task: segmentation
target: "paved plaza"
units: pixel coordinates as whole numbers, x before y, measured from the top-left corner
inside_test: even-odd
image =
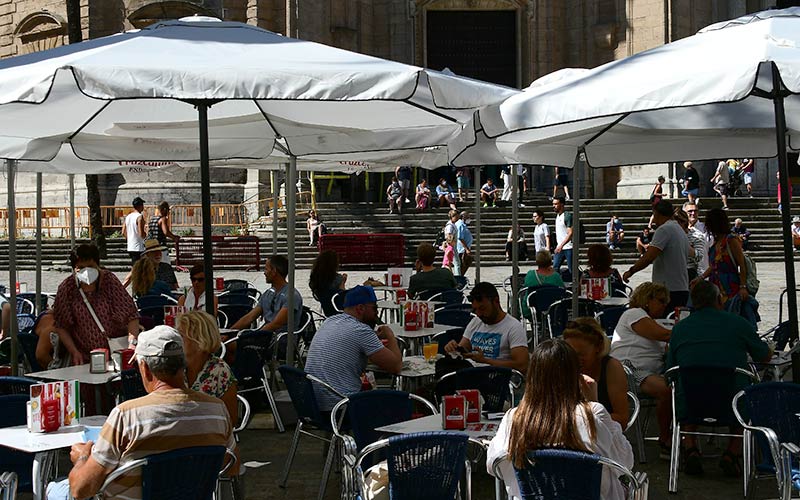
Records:
[[[257,413],[250,428],[241,434],[242,462],[268,462],[268,464],[248,471],[246,475],[247,499],[304,499],[316,497],[323,466],[322,443],[308,438],[302,438],[287,489],[282,489],[277,486],[294,428],[289,426],[284,434],[272,429],[272,421],[270,413]],[[636,464],[635,469],[646,471],[650,478],[650,499],[731,499],[742,497],[742,480],[724,477],[714,458],[704,460],[705,475],[700,477],[679,476],[679,494],[671,495],[667,494],[668,461],[658,459],[656,443],[648,442],[647,449],[649,460],[647,464]],[[778,318],[778,294],[785,286],[785,276],[782,263],[762,263],[757,266],[761,285],[759,295],[762,330],[774,325]],[[481,500],[494,498],[494,486],[481,461],[473,470],[473,498]],[[498,284],[511,273],[510,266],[481,268],[481,279]],[[261,290],[266,286],[261,272],[235,272],[225,271],[218,274],[224,277],[246,279]],[[754,498],[776,498],[775,482],[770,480],[758,481]],[[58,272],[44,272],[43,285],[46,291],[53,292],[67,274]],[[378,278],[383,273],[379,271],[348,271],[348,284],[361,283],[370,276]],[[305,298],[311,297],[308,287],[308,270],[298,270],[296,274],[297,286]],[[338,499],[338,476],[332,475],[325,499]],[[34,280],[33,272],[19,272],[20,281],[26,281],[32,291]],[[649,279],[649,269],[634,276],[631,286]],[[180,287],[189,286],[188,273],[178,273]],[[704,453],[711,454],[715,444],[704,444]],[[647,435],[655,435],[656,431],[652,423]],[[474,270],[470,270],[468,276],[474,282]],[[64,463],[61,471],[68,471],[68,463]],[[311,307],[318,307],[313,301]]]

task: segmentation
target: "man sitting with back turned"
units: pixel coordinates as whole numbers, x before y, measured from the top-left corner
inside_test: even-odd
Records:
[[[112,410],[101,430],[97,442],[80,443],[72,445],[70,456],[73,465],[68,480],[48,484],[47,499],[66,499],[68,491],[76,498],[87,498],[96,494],[110,473],[132,461],[163,452],[184,448],[202,446],[224,446],[232,452],[236,446],[229,415],[222,400],[186,388],[184,371],[186,366],[182,337],[175,329],[163,325],[141,333],[138,337],[135,354],[144,387],[148,395],[124,402]],[[112,483],[107,489],[107,496],[113,498],[142,499],[140,471],[135,469]]]
[[[707,281],[698,281],[691,290],[691,298],[695,311],[688,317],[678,322],[672,330],[666,362],[666,369],[673,367],[712,366],[749,368],[748,355],[756,362],[768,362],[772,355],[772,349],[760,339],[754,326],[742,317],[728,312],[724,310],[724,300],[717,286]],[[728,447],[720,462],[720,466],[728,476],[741,476],[741,438],[731,438]],[[695,436],[685,436],[684,440],[685,468],[687,474],[702,474],[702,466]],[[749,384],[749,378],[743,375],[736,375],[737,385],[740,389]],[[680,420],[683,413],[682,398],[676,396],[676,411]],[[695,431],[696,427],[686,425],[684,430]],[[680,395],[680,387],[676,395]],[[709,390],[715,389],[710,385]]]
[[[495,286],[487,282],[480,282],[474,286],[469,296],[475,316],[468,324],[460,341],[451,340],[445,347],[445,351],[454,352],[462,348],[463,356],[476,362],[496,366],[512,368],[525,374],[529,361],[527,338],[525,331],[519,320],[504,312],[500,306],[499,295]]]
[[[343,304],[343,313],[327,318],[313,338],[305,365],[305,371],[330,385],[345,396],[361,391],[361,377],[369,361],[388,373],[398,374],[402,367],[402,355],[393,332],[386,324],[375,330],[378,319],[377,299],[372,287],[359,285],[348,291]],[[317,384],[315,390],[321,411],[330,411],[340,398]]]
[[[418,292],[426,290],[435,290],[456,289],[456,284],[455,279],[451,271],[446,268],[435,268],[433,265],[435,259],[436,249],[429,243],[421,243],[417,249],[417,259],[415,265],[417,273],[411,276],[408,289],[408,296],[415,297]]]

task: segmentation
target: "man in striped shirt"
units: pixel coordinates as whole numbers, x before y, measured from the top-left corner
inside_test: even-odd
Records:
[[[65,499],[68,489],[74,498],[86,498],[96,495],[108,474],[132,461],[151,455],[182,448],[201,446],[223,446],[232,451],[235,447],[230,418],[223,402],[216,398],[188,389],[185,383],[185,359],[181,335],[169,326],[159,326],[139,335],[135,353],[143,383],[149,395],[136,399],[127,401],[114,408],[101,430],[97,442],[80,443],[72,446],[70,457],[73,464],[68,480],[48,485],[47,499]],[[140,468],[119,478],[106,489],[106,498],[142,499]]]

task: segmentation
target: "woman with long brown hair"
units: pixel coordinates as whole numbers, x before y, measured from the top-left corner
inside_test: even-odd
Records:
[[[524,467],[526,460],[526,453],[531,450],[546,448],[559,448],[590,452],[609,458],[629,468],[633,467],[633,452],[618,423],[614,422],[601,404],[597,403],[597,387],[591,378],[581,374],[578,356],[565,340],[556,339],[543,342],[533,351],[528,369],[524,396],[518,407],[508,411],[501,421],[497,434],[491,442],[487,454],[487,468],[492,474],[494,461],[500,458],[508,458],[501,467],[501,472],[506,481],[506,489],[510,499],[521,499],[513,467]],[[602,476],[601,498],[608,499],[624,498],[624,489],[610,470],[605,469]]]

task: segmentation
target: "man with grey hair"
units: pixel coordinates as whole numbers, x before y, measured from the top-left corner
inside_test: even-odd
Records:
[[[110,473],[132,461],[155,454],[176,449],[201,446],[223,446],[232,453],[235,448],[230,417],[222,400],[186,388],[185,376],[186,363],[181,335],[173,328],[163,325],[141,333],[137,340],[135,356],[144,387],[148,395],[124,402],[112,410],[101,430],[96,442],[79,443],[72,446],[70,456],[73,466],[68,479],[47,486],[47,499],[66,499],[69,492],[75,498],[94,497]],[[140,473],[135,470],[115,481],[106,489],[107,496],[118,498],[142,498]]]
[[[703,366],[737,367],[748,369],[748,354],[755,362],[768,362],[772,355],[772,349],[759,338],[754,325],[740,316],[725,311],[723,304],[724,300],[717,286],[707,281],[699,281],[692,288],[691,297],[695,310],[691,315],[677,323],[672,330],[666,362],[667,369],[676,366],[686,367]],[[733,475],[741,465],[741,438],[732,438],[719,465],[727,475]],[[700,453],[697,448],[694,436],[687,436],[684,440],[686,474],[699,474],[703,473]],[[749,378],[737,375],[737,386],[741,388],[749,384]],[[679,421],[683,410],[681,398],[676,398],[676,405]],[[714,387],[709,387],[709,391],[713,391]],[[687,426],[685,430],[693,430]]]

